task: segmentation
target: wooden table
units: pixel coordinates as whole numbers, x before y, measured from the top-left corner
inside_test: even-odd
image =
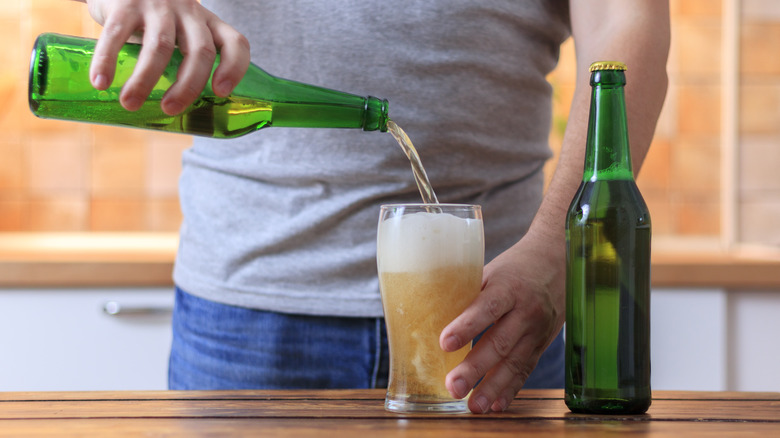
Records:
[[[378,390],[328,390],[324,391],[201,391],[0,393],[0,436],[40,436],[50,437],[73,436],[241,436],[346,437],[377,438],[387,436],[432,437],[497,437],[526,435],[551,436],[602,436],[627,433],[655,437],[729,436],[751,434],[762,436],[780,436],[780,393],[692,392],[655,391],[652,405],[647,414],[638,416],[600,416],[571,414],[564,405],[561,390],[527,390],[520,393],[506,412],[483,415],[397,415],[383,410],[384,391]]]

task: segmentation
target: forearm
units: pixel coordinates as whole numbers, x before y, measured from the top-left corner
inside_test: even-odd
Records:
[[[634,173],[638,174],[650,146],[666,93],[668,81],[666,71],[669,43],[668,5],[658,0],[624,2],[617,0],[622,5],[603,5],[595,7],[582,0],[571,4],[573,34],[575,41],[577,64],[577,83],[570,110],[570,114],[562,145],[559,162],[529,234],[545,239],[560,250],[557,254],[550,254],[562,265],[564,239],[564,223],[568,206],[581,181],[583,169],[591,88],[589,84],[588,66],[594,61],[611,60],[624,62],[628,67],[626,93],[626,102],[629,136]],[[615,14],[603,14],[604,10],[616,9],[622,6],[625,10]]]

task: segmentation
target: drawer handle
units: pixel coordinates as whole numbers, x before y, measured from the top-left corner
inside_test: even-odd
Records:
[[[120,317],[123,316],[149,316],[169,314],[172,313],[172,308],[162,306],[158,307],[152,306],[137,306],[123,305],[117,301],[108,301],[103,305],[103,310],[107,315]]]

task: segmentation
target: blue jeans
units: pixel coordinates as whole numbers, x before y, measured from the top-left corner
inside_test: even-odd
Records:
[[[176,390],[243,389],[381,388],[387,385],[389,356],[384,320],[380,318],[360,318],[326,317],[284,314],[225,305],[196,297],[176,288],[176,298],[173,315],[173,338],[169,366],[169,388]],[[563,343],[560,335],[542,358],[526,384],[525,388],[544,387],[559,388],[563,386]]]

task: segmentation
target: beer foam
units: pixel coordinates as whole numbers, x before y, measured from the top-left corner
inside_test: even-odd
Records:
[[[378,267],[380,272],[415,272],[450,266],[477,265],[482,266],[484,262],[484,250],[482,220],[460,218],[447,213],[418,212],[413,214],[396,216],[386,219],[379,228],[377,237]]]

